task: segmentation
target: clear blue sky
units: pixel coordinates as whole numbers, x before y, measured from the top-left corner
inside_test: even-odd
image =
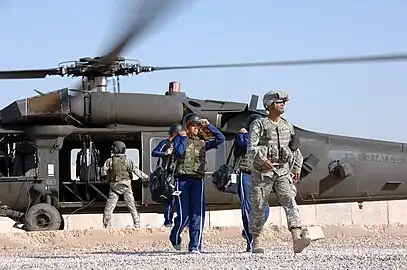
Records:
[[[143,43],[126,51],[122,56],[139,59],[144,65],[173,65],[260,61],[400,52],[407,51],[407,0],[325,1],[309,0],[305,1],[241,0],[200,0],[146,39]],[[407,111],[407,63],[398,63],[267,68],[229,69],[158,72],[121,79],[123,92],[165,93],[169,81],[176,80],[182,82],[182,88],[189,96],[198,98],[219,99],[248,102],[252,93],[261,96],[270,89],[287,89],[293,96],[287,108],[286,116],[292,123],[308,130],[386,140],[407,141],[407,131],[405,127]],[[2,1],[0,17],[2,40],[0,47],[0,69],[44,68],[53,67],[60,62],[99,54],[114,36],[115,11],[122,10],[113,0],[89,0],[49,1]],[[2,108],[14,100],[34,95],[33,89],[49,91],[68,86],[72,86],[76,79],[52,77],[45,79],[0,81]]]

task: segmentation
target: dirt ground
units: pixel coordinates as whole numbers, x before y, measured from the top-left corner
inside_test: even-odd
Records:
[[[128,228],[124,229],[97,230],[95,229],[75,231],[22,232],[0,234],[0,246],[1,250],[19,249],[35,249],[39,250],[56,248],[60,249],[81,248],[91,247],[106,250],[112,250],[125,247],[132,249],[148,244],[152,246],[167,243],[170,229],[166,228],[157,229],[143,228],[137,229]],[[390,235],[398,237],[407,237],[407,226],[399,225],[389,225],[385,226],[326,226],[322,227],[326,238],[333,240],[357,237],[380,236]],[[218,243],[243,244],[244,240],[241,236],[241,228],[237,227],[232,227],[228,228],[214,228],[206,229],[204,233],[204,243],[212,245]],[[270,226],[264,229],[263,240],[276,243],[285,243],[290,239],[290,235],[286,228],[277,226]],[[186,229],[183,234],[183,238],[187,237]]]

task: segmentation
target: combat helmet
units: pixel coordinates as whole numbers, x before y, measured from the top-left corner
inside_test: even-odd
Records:
[[[250,127],[253,121],[257,119],[262,117],[262,115],[256,114],[251,114],[247,119],[245,124],[245,128],[248,132],[250,129]]]
[[[173,133],[177,133],[183,130],[183,126],[181,124],[177,123],[172,123],[174,124],[170,125],[169,130],[169,135],[172,135]]]
[[[126,151],[126,146],[124,142],[120,141],[117,141],[113,142],[113,143],[111,147],[111,152],[114,154],[124,154]]]
[[[289,101],[290,97],[288,93],[284,91],[275,91],[271,90],[264,95],[263,100],[263,105],[266,110],[268,110],[269,107],[275,103],[281,102],[285,102]]]
[[[183,119],[183,125],[186,129],[190,124],[199,124],[199,122],[201,119],[202,118],[198,115],[194,113],[189,113],[185,115]]]

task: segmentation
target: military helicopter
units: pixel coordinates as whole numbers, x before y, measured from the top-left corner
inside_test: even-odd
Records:
[[[250,114],[266,115],[266,111],[257,109],[258,96],[253,95],[249,103],[191,98],[181,91],[179,82],[170,82],[168,91],[164,95],[132,93],[121,93],[118,81],[119,76],[177,69],[192,69],[248,67],[398,61],[407,61],[407,54],[271,62],[210,65],[155,67],[142,65],[119,56],[131,44],[140,39],[154,21],[169,9],[170,1],[149,0],[142,4],[137,15],[128,24],[128,30],[107,53],[100,57],[78,59],[69,64],[64,63],[55,68],[31,70],[0,71],[0,79],[23,79],[44,78],[51,75],[81,77],[81,83],[73,87],[69,87],[14,101],[0,111],[0,174],[0,215],[9,217],[24,224],[25,230],[56,230],[65,228],[61,214],[76,212],[89,213],[101,211],[106,201],[109,186],[100,179],[100,168],[110,155],[110,144],[118,138],[126,143],[128,150],[138,150],[140,167],[146,173],[154,172],[156,161],[150,154],[159,141],[167,137],[168,126],[175,122],[181,122],[184,115],[190,112],[196,113],[212,122],[225,134],[227,141],[217,149],[209,152],[207,158],[207,178],[224,163],[231,148],[236,133],[244,124]],[[295,127],[300,140],[300,148],[305,158],[301,174],[302,181],[298,184],[297,204],[304,204],[402,199],[407,197],[407,186],[405,182],[407,155],[404,143],[371,140],[312,132]],[[206,198],[208,210],[236,209],[240,207],[237,196],[218,192],[209,179],[206,183]],[[148,188],[134,180],[133,189],[140,212],[162,212],[162,206],[152,201]],[[110,76],[115,79],[112,92],[107,91],[107,80]],[[272,205],[279,205],[276,198],[272,193],[269,200]],[[71,173],[71,156],[76,160],[76,169]],[[126,210],[123,202],[119,201],[116,211]]]

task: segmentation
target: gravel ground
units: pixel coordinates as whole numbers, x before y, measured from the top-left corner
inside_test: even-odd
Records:
[[[327,238],[313,242],[309,248],[296,256],[292,253],[289,235],[284,229],[272,228],[266,231],[263,240],[268,248],[265,254],[254,254],[243,252],[245,245],[243,240],[240,236],[240,228],[206,230],[205,235],[204,249],[202,254],[190,254],[172,250],[167,240],[168,230],[163,229],[155,230],[132,229],[118,230],[101,230],[70,232],[59,232],[21,233],[0,235],[0,255],[2,259],[0,263],[0,269],[152,269],[215,269],[359,269],[407,269],[407,236],[406,229],[402,230],[391,231],[377,228],[343,228],[339,229],[331,228],[323,228]],[[188,236],[184,234],[183,239],[187,240]]]

